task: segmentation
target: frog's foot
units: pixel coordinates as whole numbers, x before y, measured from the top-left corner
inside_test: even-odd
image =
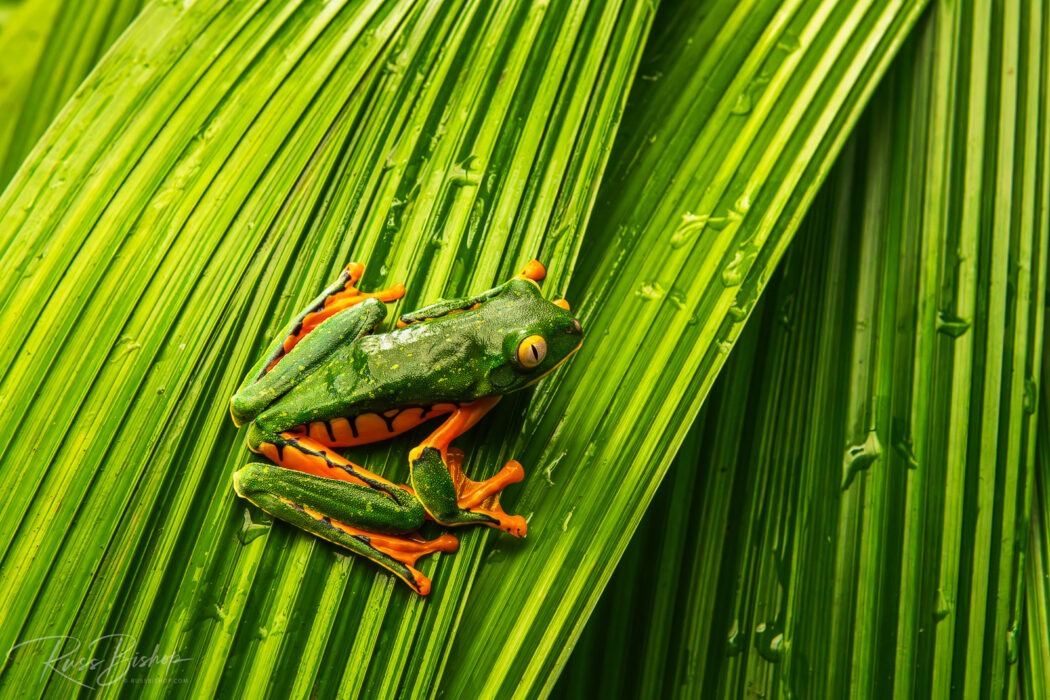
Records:
[[[414,566],[420,557],[436,552],[453,553],[458,550],[458,538],[449,534],[444,534],[432,540],[426,540],[416,533],[401,535],[387,535],[360,529],[326,517],[322,513],[303,508],[303,512],[316,522],[319,530],[310,530],[324,539],[349,549],[371,560],[395,574],[417,593],[424,596],[431,591],[431,580]],[[296,523],[300,528],[305,526]]]
[[[483,515],[493,519],[492,526],[505,531],[517,537],[525,537],[527,530],[527,523],[524,517],[508,515],[501,507],[499,501],[502,490],[507,486],[522,481],[526,475],[522,466],[517,460],[510,460],[496,475],[482,481],[475,481],[469,478],[462,469],[464,454],[460,449],[450,448],[445,454],[445,461],[456,489],[457,501],[460,510]]]
[[[351,262],[344,269],[336,281],[322,292],[300,316],[283,342],[281,347],[268,364],[267,371],[273,368],[282,357],[290,352],[300,341],[325,320],[373,297],[386,304],[402,298],[406,291],[403,284],[395,283],[386,289],[369,293],[363,292],[356,287],[364,272],[365,266],[358,262]]]
[[[517,537],[524,537],[527,532],[527,521],[521,516],[507,514],[499,504],[500,493],[507,485],[521,481],[525,473],[518,461],[511,461],[492,478],[479,482],[469,479],[462,471],[463,452],[452,448],[444,452],[435,447],[425,445],[411,451],[412,481],[416,494],[431,517],[440,524],[447,526],[481,524],[505,531]]]
[[[435,552],[455,552],[459,542],[450,534],[426,541],[413,532],[424,521],[424,510],[415,498],[403,498],[396,502],[383,496],[371,487],[254,462],[234,474],[234,486],[237,493],[273,516],[370,559],[395,574],[421,595],[426,595],[431,588],[430,580],[414,567],[419,557]]]
[[[499,493],[507,485],[521,480],[524,474],[519,463],[510,462],[496,476],[481,482],[472,481],[463,474],[461,467],[463,456],[461,451],[449,448],[449,443],[471,427],[501,399],[497,395],[458,405],[448,418],[422,443],[410,452],[411,482],[415,494],[431,517],[439,523],[450,526],[470,524],[483,524],[503,530],[520,537],[526,536],[527,524],[524,518],[506,514],[499,505]]]

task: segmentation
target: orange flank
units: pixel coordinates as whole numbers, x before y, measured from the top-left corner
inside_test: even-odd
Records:
[[[400,488],[390,481],[351,462],[323,444],[304,435],[291,432],[285,432],[280,434],[286,443],[280,448],[272,443],[264,442],[259,445],[258,452],[283,467],[325,478],[336,479],[365,486],[375,487],[375,483],[380,483],[389,488]],[[365,479],[374,482],[369,484]]]
[[[416,406],[399,409],[392,409],[381,414],[368,413],[348,418],[338,418],[327,421],[313,421],[306,426],[305,435],[327,446],[341,448],[363,445],[386,440],[408,431],[425,422],[456,410],[456,404],[442,403],[427,407]],[[304,431],[300,428],[291,432],[299,433]]]

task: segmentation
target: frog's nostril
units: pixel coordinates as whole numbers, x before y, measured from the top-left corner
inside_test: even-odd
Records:
[[[578,334],[582,332],[582,327],[577,319],[573,319],[572,327],[574,332]]]

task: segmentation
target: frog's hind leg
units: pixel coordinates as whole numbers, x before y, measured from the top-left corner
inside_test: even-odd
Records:
[[[279,463],[281,467],[257,463],[250,464],[233,476],[236,492],[276,517],[370,559],[395,574],[422,596],[430,590],[430,581],[414,566],[418,557],[435,552],[454,552],[459,547],[456,538],[446,534],[428,542],[414,533],[426,519],[424,507],[410,491],[356,465],[309,436],[288,432],[272,435],[254,427],[249,432],[249,448]]]
[[[461,469],[463,452],[448,447],[450,442],[467,430],[498,402],[499,397],[490,397],[467,404],[461,404],[436,431],[410,453],[412,486],[429,514],[439,523],[450,526],[482,524],[503,530],[518,537],[524,537],[527,531],[527,523],[523,517],[508,515],[499,504],[499,493],[508,485],[523,480],[524,472],[519,462],[511,460],[492,478],[479,482],[468,479]]]

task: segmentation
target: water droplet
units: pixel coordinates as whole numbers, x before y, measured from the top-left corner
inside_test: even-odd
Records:
[[[1017,662],[1019,653],[1018,628],[1018,623],[1015,619],[1007,631],[1007,660],[1009,664],[1013,664]]]
[[[567,532],[568,525],[571,518],[574,512],[574,509],[569,511],[562,523],[561,528],[562,532]]]
[[[555,485],[551,477],[554,470],[567,453],[566,451],[562,451],[557,457],[552,460],[543,471],[547,483],[552,486]]]
[[[782,632],[773,624],[760,623],[755,630],[755,647],[760,656],[766,660],[775,663],[781,660],[787,644]]]
[[[109,361],[113,362],[129,355],[141,349],[141,343],[126,335],[119,338],[119,347],[118,351],[114,353],[113,358]]]
[[[842,489],[844,490],[848,488],[857,474],[861,471],[866,470],[881,456],[882,451],[881,444],[875,430],[870,430],[864,443],[848,447],[843,458],[843,480]]]
[[[793,32],[786,32],[780,39],[777,44],[777,48],[789,53],[796,51],[802,46],[798,35]]]
[[[936,325],[936,330],[953,338],[958,338],[970,328],[971,321],[943,312],[939,312]]]
[[[253,521],[249,507],[244,507],[242,527],[237,531],[237,536],[241,544],[247,544],[270,530],[271,523],[257,523]]]
[[[687,302],[687,298],[685,294],[679,290],[673,288],[667,295],[668,300],[679,310],[685,310]]]
[[[727,287],[739,286],[742,282],[742,275],[739,264],[741,255],[739,251],[727,267],[723,269],[721,277],[722,284]]]
[[[651,282],[643,282],[642,286],[635,292],[635,296],[638,296],[648,301],[653,301],[658,300],[663,297],[666,292],[659,282],[655,281]]]
[[[707,226],[716,231],[721,231],[733,224],[738,224],[742,219],[741,214],[734,209],[730,208],[725,215],[714,217],[709,217],[707,221]]]
[[[681,221],[671,236],[670,243],[671,247],[677,249],[687,244],[691,238],[697,234],[702,230],[708,219],[707,215],[695,215],[689,212],[687,212],[681,216]]]
[[[740,653],[743,649],[746,642],[745,636],[741,633],[738,620],[734,619],[730,628],[727,639],[726,656],[734,656]]]
[[[756,247],[748,243],[736,251],[733,258],[722,271],[721,280],[723,285],[727,287],[731,287],[740,285],[753,264],[758,252]]]
[[[449,173],[449,183],[454,186],[476,186],[480,184],[480,159],[474,155],[470,155],[451,169]]]
[[[792,294],[787,297],[778,311],[777,321],[786,329],[790,330],[793,324],[795,307],[795,296]]]
[[[729,309],[728,314],[733,321],[737,323],[744,321],[749,316],[755,305],[757,298],[754,292],[754,288],[747,290],[747,294],[739,294],[735,300],[733,306]]]
[[[908,438],[903,438],[894,442],[894,448],[898,454],[905,462],[909,469],[917,469],[919,465],[917,458],[914,453],[913,446],[910,437]]]
[[[1037,405],[1037,397],[1038,393],[1036,383],[1032,377],[1028,377],[1025,381],[1023,403],[1023,411],[1028,414],[1035,413]]]
[[[752,109],[752,99],[748,91],[744,91],[737,96],[737,99],[731,111],[734,115],[744,115],[749,113]]]
[[[951,607],[942,590],[938,587],[937,592],[937,598],[933,614],[934,620],[938,622],[946,618],[951,613]]]
[[[745,192],[741,197],[737,199],[733,206],[733,210],[742,216],[747,213],[751,205],[751,201],[749,193]]]

